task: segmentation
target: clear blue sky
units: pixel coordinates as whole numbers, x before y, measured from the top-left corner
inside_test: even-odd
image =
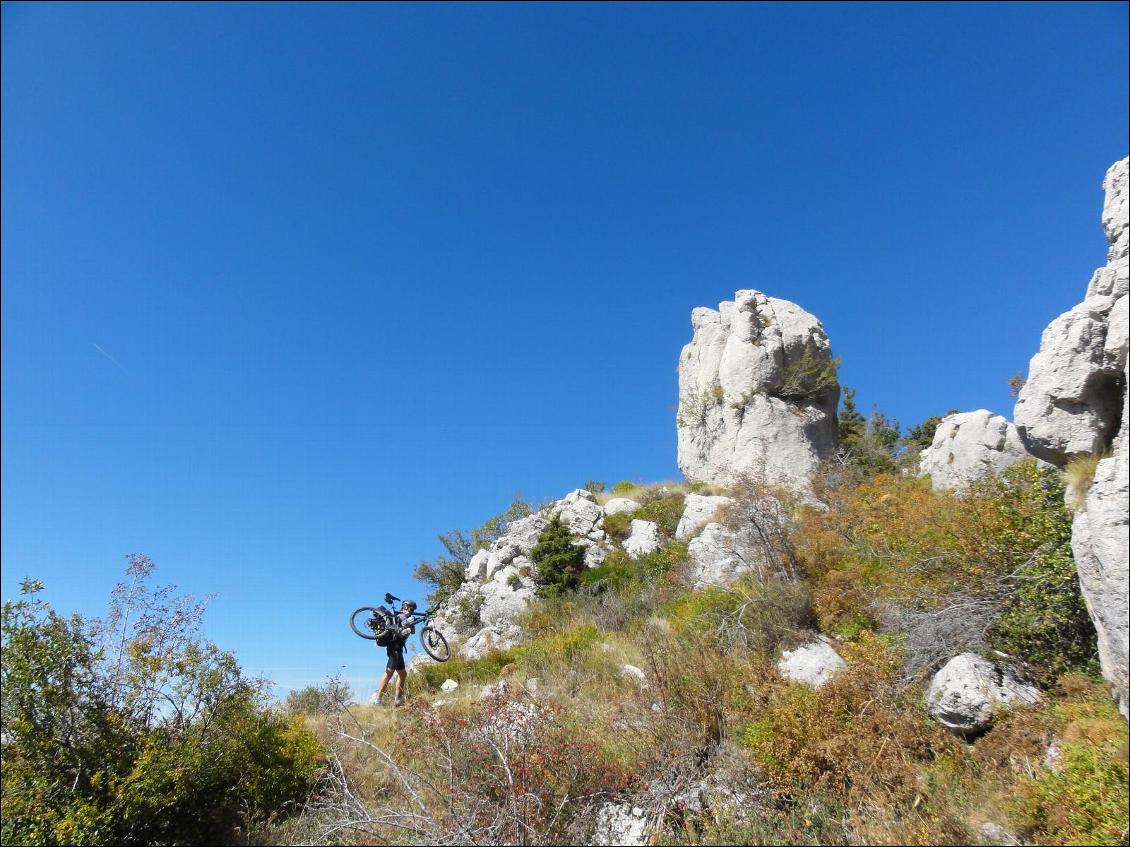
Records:
[[[368,695],[381,660],[346,628],[346,613],[386,591],[413,594],[412,565],[439,552],[437,532],[476,525],[521,492],[531,499],[560,496],[587,480],[675,478],[676,356],[690,336],[689,312],[751,286],[799,303],[822,319],[858,398],[910,424],[951,407],[1012,412],[1006,379],[1025,368],[1048,321],[1081,299],[1092,269],[1106,261],[1100,220],[1102,173],[1127,152],[1127,5],[667,6],[83,6],[3,4],[2,161],[3,596],[26,574],[43,579],[58,608],[99,612],[130,550],[151,554],[163,579],[198,593],[217,592],[208,632],[284,689],[316,681],[339,666]]]

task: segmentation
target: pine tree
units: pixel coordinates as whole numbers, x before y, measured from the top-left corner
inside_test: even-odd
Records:
[[[546,595],[558,594],[575,588],[584,569],[585,548],[573,543],[572,537],[568,529],[562,522],[559,515],[554,515],[551,519],[531,551],[530,557],[537,566],[537,580]]]

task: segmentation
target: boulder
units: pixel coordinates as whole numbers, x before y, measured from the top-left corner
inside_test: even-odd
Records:
[[[998,474],[1012,464],[1028,455],[1014,425],[1005,418],[982,409],[972,412],[953,414],[944,418],[938,426],[931,446],[922,452],[919,465],[919,475],[930,476],[933,490],[961,489],[985,475]]]
[[[514,624],[484,627],[464,641],[458,650],[458,655],[469,660],[476,660],[495,650],[506,650],[520,642],[522,635],[522,629]]]
[[[459,684],[456,680],[450,678],[440,685],[441,690],[448,693],[458,690]]]
[[[951,659],[934,675],[926,694],[926,704],[930,716],[955,733],[965,736],[980,734],[991,726],[995,706],[1000,705],[1038,705],[1041,696],[1036,688],[1018,680],[1005,665],[984,658],[974,653],[963,653]]]
[[[649,842],[649,826],[647,818],[641,808],[613,802],[606,802],[598,809],[592,840],[593,845],[619,845],[623,847],[641,847]]]
[[[631,523],[631,533],[624,543],[624,550],[633,558],[653,552],[661,547],[661,540],[657,524],[652,521],[633,519]]]
[[[647,687],[647,680],[646,673],[640,668],[630,664],[624,664],[621,669],[620,676],[626,679],[630,679],[637,683],[641,689]]]
[[[827,639],[818,638],[813,641],[796,649],[784,651],[776,667],[784,678],[819,688],[827,682],[838,672],[846,667],[846,663],[833,648]]]
[[[613,515],[632,512],[642,507],[642,504],[629,498],[613,498],[604,503],[604,509],[605,515]]]
[[[694,534],[702,526],[713,519],[719,509],[733,502],[732,498],[721,495],[712,496],[688,493],[684,501],[684,510],[675,533],[676,539],[684,539]]]
[[[1014,411],[1014,421],[1029,452],[1061,467],[1072,456],[1103,451],[1113,443],[1121,418],[1126,381],[1126,342],[1128,276],[1126,205],[1128,159],[1112,165],[1103,184],[1106,191],[1103,220],[1110,246],[1107,265],[1095,271],[1083,302],[1056,318],[1043,332],[1040,348],[1030,362],[1028,377],[1020,392]]]
[[[598,542],[604,539],[603,523],[604,511],[596,501],[595,494],[585,489],[577,489],[556,502],[550,509],[550,513],[558,515],[575,538]]]
[[[831,347],[820,321],[794,303],[751,290],[736,291],[734,301],[721,302],[718,311],[699,307],[692,311],[693,339],[683,349],[679,360],[678,465],[688,480],[727,485],[744,476],[809,494],[811,479],[820,461],[833,455],[836,445],[836,409],[839,393]]]
[[[763,576],[771,565],[771,555],[763,540],[747,532],[736,532],[718,523],[710,523],[688,544],[688,555],[693,568],[692,577],[694,589],[698,589],[711,585],[729,586],[744,572],[754,571]]]

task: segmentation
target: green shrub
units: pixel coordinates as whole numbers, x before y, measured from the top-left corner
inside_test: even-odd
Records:
[[[462,684],[493,682],[499,677],[503,668],[521,662],[526,652],[525,646],[519,646],[506,650],[490,651],[480,658],[472,660],[456,655],[443,663],[425,663],[413,670],[413,677],[419,681],[426,690],[439,692],[441,684],[449,678],[454,679]]]
[[[795,540],[802,567],[814,584],[813,605],[822,630],[850,634],[877,623],[907,636],[905,654],[914,673],[930,670],[937,661],[962,650],[996,647],[1034,666],[1045,685],[1069,669],[1093,669],[1097,651],[1093,626],[1079,590],[1070,548],[1071,520],[1062,502],[1063,490],[1058,472],[1027,461],[1012,466],[999,478],[987,478],[961,494],[933,491],[927,481],[893,475],[874,476],[826,493],[827,510],[807,512]]]
[[[604,530],[611,538],[622,541],[629,537],[631,529],[632,513],[622,512],[611,515],[606,515],[604,519]]]
[[[806,347],[801,355],[784,363],[781,386],[777,393],[781,398],[804,403],[820,403],[832,396],[838,385],[837,371],[841,363],[839,359],[814,351]]]
[[[621,480],[611,487],[611,493],[618,496],[626,495],[638,486],[636,483],[626,480]]]
[[[685,507],[685,495],[680,493],[663,496],[644,504],[641,508],[630,514],[629,518],[651,521],[656,523],[662,537],[666,540],[673,539]]]
[[[243,675],[233,657],[198,636],[203,607],[188,598],[173,598],[167,589],[151,591],[146,583],[154,568],[146,557],[133,556],[127,572],[131,580],[114,590],[109,617],[88,623],[76,615],[65,619],[35,595],[42,585],[25,581],[23,598],[3,604],[2,631],[2,840],[5,844],[174,844],[233,843],[269,817],[282,816],[304,801],[323,760],[320,746],[297,718],[269,708],[262,684]]]
[[[563,523],[559,515],[554,515],[540,535],[538,541],[530,552],[530,558],[537,566],[537,578],[544,594],[551,595],[576,588],[580,577],[585,568],[584,560],[585,548],[574,543],[568,529]]]
[[[1025,780],[1010,809],[1029,840],[1035,843],[1066,844],[1124,844],[1130,819],[1128,808],[1127,727],[1100,683],[1078,684],[1083,696],[1073,696],[1052,706],[1062,742],[1059,768],[1041,772]]]

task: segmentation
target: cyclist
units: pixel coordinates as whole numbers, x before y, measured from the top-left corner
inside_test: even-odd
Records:
[[[383,695],[395,671],[397,675],[394,691],[394,707],[400,707],[404,702],[403,687],[406,677],[406,667],[404,659],[404,650],[407,639],[415,632],[415,623],[412,619],[418,604],[411,600],[405,600],[394,616],[394,624],[398,629],[396,636],[386,647],[388,658],[386,669],[379,686],[376,697],[377,704],[380,705]]]

